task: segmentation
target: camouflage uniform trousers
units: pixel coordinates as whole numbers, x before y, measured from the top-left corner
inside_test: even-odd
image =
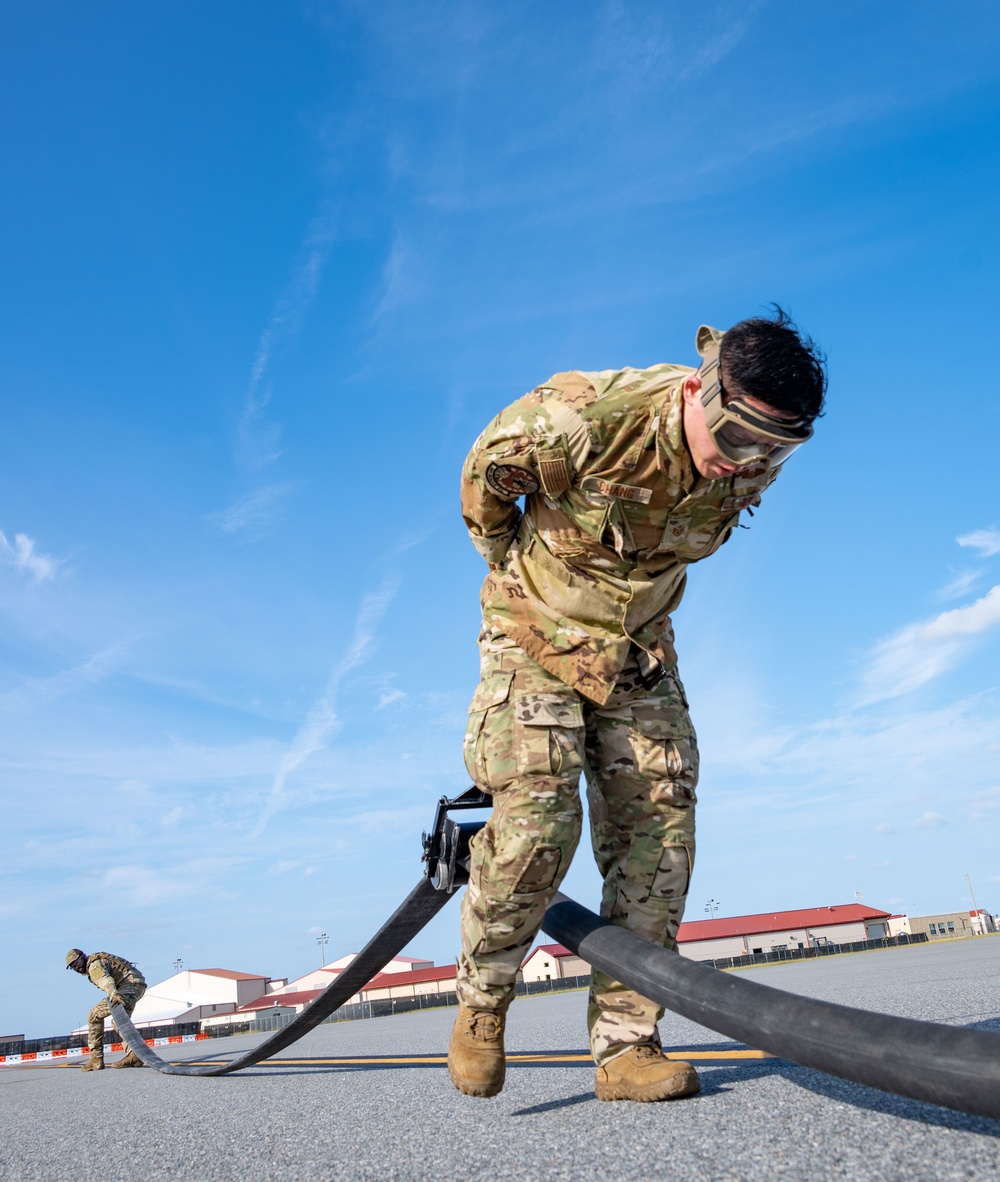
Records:
[[[586,770],[593,849],[604,882],[601,913],[605,918],[667,948],[675,948],[693,863],[698,751],[682,685],[673,668],[652,689],[644,685],[633,652],[604,707],[593,704],[513,646],[497,651],[483,644],[481,680],[470,709],[465,745],[466,768],[478,786],[494,795],[493,815],[473,841],[469,886],[463,899],[457,981],[458,1000],[475,1009],[504,1009],[514,995],[517,972],[541,924],[546,909],[566,873],[582,832],[579,775]],[[593,971],[588,1016],[592,1054],[600,1066],[639,1043],[659,1044],[657,1025],[664,1009],[603,973]]]
[[[92,1061],[95,1061],[95,1055],[103,1062],[104,1021],[110,1016],[110,1001],[106,998],[99,1002],[88,1012],[88,1044]],[[131,1015],[137,1003],[146,991],[145,984],[126,981],[119,988],[119,992],[124,1002],[124,1009]]]

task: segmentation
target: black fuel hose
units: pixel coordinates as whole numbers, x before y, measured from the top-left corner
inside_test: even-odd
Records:
[[[429,878],[423,877],[410,894],[355,958],[317,998],[290,1023],[241,1056],[221,1064],[203,1064],[165,1061],[148,1046],[121,1005],[112,1006],[110,1012],[116,1027],[128,1045],[146,1065],[166,1074],[193,1076],[216,1076],[228,1074],[256,1064],[292,1044],[334,1012],[368,984],[426,925],[450,899],[450,894],[435,889]],[[281,994],[274,997],[280,1003]]]
[[[706,1027],[781,1058],[861,1084],[973,1114],[1000,1118],[1000,1034],[891,1016],[800,996],[720,971],[667,950],[602,919],[559,892],[545,914],[542,929],[587,962],[650,999]]]
[[[1000,1118],[1000,1034],[901,1018],[804,997],[725,973],[666,950],[604,920],[560,893],[545,913],[542,928],[590,964],[665,1007],[715,1031],[792,1062],[882,1090],[979,1115]],[[163,1061],[146,1043],[121,1005],[111,1007],[112,1019],[125,1040],[145,1064],[169,1075],[220,1076],[257,1064],[298,1040],[356,994],[423,929],[448,901],[452,892],[437,889],[425,876],[345,970],[296,1019],[245,1054],[223,1063],[205,1064]]]

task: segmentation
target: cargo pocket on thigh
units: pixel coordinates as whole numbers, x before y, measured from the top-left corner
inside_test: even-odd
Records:
[[[466,769],[477,786],[486,791],[500,791],[509,784],[514,772],[513,728],[509,702],[513,673],[499,671],[490,674],[479,683],[470,704],[463,748]]]
[[[564,865],[563,851],[559,844],[551,841],[535,843],[529,839],[499,840],[499,849],[489,840],[479,848],[483,835],[489,832],[488,825],[475,838],[473,844],[472,880],[480,883],[480,895],[476,907],[487,916],[488,928],[505,914],[507,905],[522,906],[540,893],[550,890],[559,881]]]
[[[692,859],[690,850],[684,845],[671,845],[664,848],[650,886],[650,897],[654,899],[683,899],[687,896],[692,870]]]
[[[545,692],[519,695],[514,698],[514,755],[517,775],[557,776],[564,779],[578,778],[583,765],[584,722],[581,702],[574,696]]]
[[[636,774],[651,784],[651,798],[655,803],[668,800],[680,805],[695,803],[698,771],[698,758],[694,732],[685,709],[665,703],[663,706],[643,705],[634,707]]]
[[[557,845],[541,844],[533,848],[513,887],[513,893],[517,895],[533,895],[550,889],[556,881],[562,862],[562,851]]]
[[[692,854],[685,845],[675,844],[653,846],[648,839],[643,842],[633,842],[627,862],[626,891],[628,898],[634,903],[645,906],[671,900],[683,901],[688,891],[692,868]]]

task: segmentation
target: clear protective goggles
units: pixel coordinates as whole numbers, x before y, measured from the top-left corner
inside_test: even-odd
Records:
[[[707,351],[699,372],[702,384],[700,397],[704,409],[707,428],[718,451],[731,462],[741,466],[766,459],[774,467],[784,463],[788,456],[812,436],[813,429],[809,421],[801,419],[787,420],[767,414],[737,396],[725,403],[718,352],[716,348]]]

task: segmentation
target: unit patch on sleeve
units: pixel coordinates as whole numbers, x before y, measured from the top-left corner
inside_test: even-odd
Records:
[[[519,497],[536,493],[540,487],[538,479],[529,469],[512,464],[491,462],[484,472],[486,483],[497,495],[509,499],[515,499]]]

